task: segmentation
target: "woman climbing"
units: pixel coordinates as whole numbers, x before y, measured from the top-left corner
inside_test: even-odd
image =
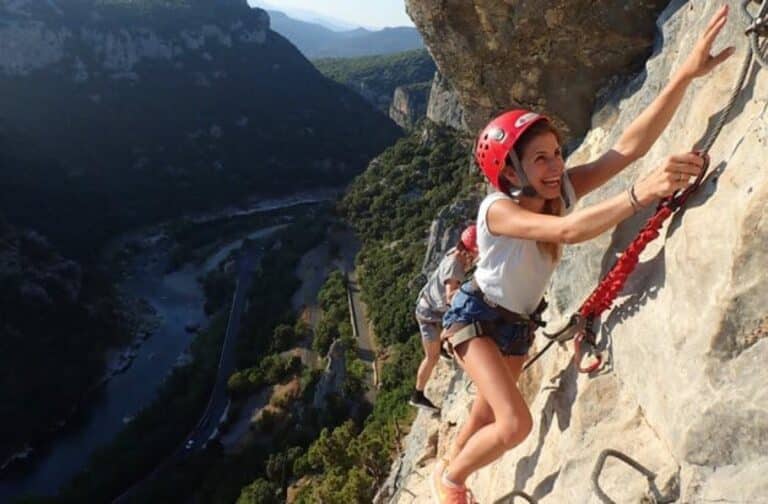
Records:
[[[448,251],[419,293],[415,314],[418,323],[425,355],[417,371],[416,385],[409,402],[411,405],[435,412],[440,410],[424,394],[424,389],[439,358],[443,317],[466,274],[477,258],[476,226],[472,225],[464,229],[456,246]]]
[[[565,170],[559,135],[546,117],[523,110],[508,111],[492,120],[478,137],[474,157],[495,191],[480,204],[477,221],[479,259],[473,282],[465,283],[454,297],[443,322],[457,358],[478,389],[468,420],[461,428],[445,459],[437,462],[431,481],[433,494],[439,504],[464,504],[472,500],[464,482],[472,473],[501,457],[503,453],[521,443],[532,430],[532,415],[516,384],[533,336],[531,314],[535,314],[560,255],[562,245],[583,242],[602,233],[659,199],[689,186],[702,169],[703,159],[694,153],[671,155],[656,169],[621,193],[592,206],[571,212],[576,200],[602,185],[647,152],[667,126],[692,80],[710,72],[734,52],[730,47],[713,57],[710,53],[714,41],[727,21],[728,9],[725,5],[715,14],[689,56],[653,102],[625,130],[613,148],[593,162]]]

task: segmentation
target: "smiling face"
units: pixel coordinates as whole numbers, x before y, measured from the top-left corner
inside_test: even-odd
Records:
[[[549,130],[536,133],[523,141],[522,151],[518,154],[524,171],[530,184],[542,199],[546,200],[559,198],[561,194],[562,177],[565,169],[561,147],[557,136]],[[515,187],[521,187],[521,183],[515,172],[513,167],[508,165],[502,172]]]
[[[560,198],[562,178],[565,168],[562,152],[557,136],[550,132],[546,132],[535,136],[522,148],[521,163],[530,183],[538,193],[545,199]]]

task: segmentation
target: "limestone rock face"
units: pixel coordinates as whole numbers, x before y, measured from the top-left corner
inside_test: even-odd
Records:
[[[482,127],[493,114],[515,105],[546,111],[554,116],[570,136],[582,136],[587,130],[596,92],[614,75],[636,69],[649,54],[653,42],[654,20],[669,0],[605,0],[597,3],[585,0],[474,0],[468,1],[406,0],[407,11],[420,31],[442,74],[448,78],[455,88],[466,113],[466,121],[472,132]]]
[[[464,112],[456,92],[451,86],[447,79],[441,76],[439,72],[435,72],[435,74],[429,96],[429,101],[427,107],[427,118],[438,124],[446,125],[455,129],[459,130],[468,129],[464,118]]]
[[[607,448],[619,450],[655,473],[656,502],[768,502],[768,481],[763,474],[768,466],[768,367],[768,288],[764,266],[768,263],[768,120],[768,70],[753,69],[725,127],[710,152],[713,166],[700,191],[690,199],[686,211],[673,217],[647,249],[611,313],[603,316],[598,339],[609,362],[595,377],[577,373],[571,360],[572,346],[553,349],[524,376],[521,385],[534,417],[534,430],[523,443],[467,481],[480,502],[493,502],[515,489],[526,491],[543,503],[598,503],[589,478],[599,454]],[[646,72],[611,95],[606,106],[594,116],[594,127],[566,164],[571,167],[592,159],[609,149],[629,124],[658,93],[672,71],[681,64],[718,4],[673,1],[657,21],[663,33],[655,56],[647,62]],[[669,127],[649,153],[579,205],[586,206],[619,192],[659,164],[668,154],[688,151],[710,131],[735,82],[747,47],[737,3],[731,0],[732,16],[715,51],[726,45],[736,45],[736,54],[713,74],[693,82]],[[577,309],[621,250],[632,240],[653,209],[648,209],[589,243],[568,247],[550,288],[550,320],[559,320]],[[608,458],[598,482],[614,502],[647,502],[653,492],[645,478],[627,465]],[[443,455],[474,398],[472,388],[456,386],[444,398],[437,455]],[[401,466],[414,468],[400,473],[391,502],[421,502],[428,494],[430,463],[419,469],[412,461],[400,460]],[[443,369],[433,386],[458,380],[457,371]],[[417,443],[428,436],[417,421],[411,434]],[[474,55],[464,52],[457,60]]]
[[[319,410],[323,410],[327,403],[327,395],[340,393],[346,376],[346,360],[344,356],[344,345],[340,339],[335,339],[331,345],[327,354],[328,362],[324,371],[317,384],[313,400],[313,407]]]
[[[390,118],[403,128],[408,129],[412,128],[420,118],[425,118],[431,85],[429,82],[396,87],[389,111]]]
[[[183,55],[188,52],[204,51],[208,38],[223,46],[231,48],[234,42],[263,45],[269,29],[269,18],[264,10],[254,10],[248,25],[242,22],[221,26],[212,24],[190,27],[175,34],[159,33],[149,26],[124,26],[120,29],[112,30],[105,28],[104,15],[109,15],[108,9],[100,12],[85,0],[75,0],[64,11],[53,2],[34,2],[26,0],[16,0],[0,7],[0,17],[4,22],[0,32],[0,47],[5,49],[0,54],[0,73],[12,76],[25,76],[36,70],[68,59],[72,52],[72,45],[79,44],[92,47],[88,66],[78,56],[72,65],[72,77],[75,82],[85,82],[94,74],[105,72],[113,79],[130,78],[125,75],[132,72],[137,64],[147,60],[169,60]],[[238,0],[227,2],[233,8],[248,12],[247,4]]]
[[[427,277],[434,271],[445,254],[458,242],[460,235],[467,223],[467,217],[475,214],[474,210],[479,205],[480,197],[457,201],[441,210],[431,224],[425,257],[422,271]]]

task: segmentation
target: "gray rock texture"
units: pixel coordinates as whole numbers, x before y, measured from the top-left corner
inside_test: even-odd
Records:
[[[571,361],[572,345],[553,349],[524,376],[521,386],[533,413],[534,429],[526,441],[467,481],[480,502],[493,502],[515,489],[524,490],[543,503],[599,503],[589,479],[598,456],[606,448],[620,450],[655,473],[654,486],[665,502],[694,503],[717,502],[768,503],[768,389],[764,386],[768,377],[768,288],[764,266],[768,263],[768,121],[768,70],[753,69],[726,125],[711,150],[712,171],[685,211],[672,218],[641,256],[640,262],[610,314],[603,315],[598,341],[604,346],[608,364],[595,376],[578,375]],[[607,95],[583,143],[567,160],[568,167],[584,163],[610,148],[630,122],[647,106],[686,56],[718,6],[714,3],[673,1],[658,20],[663,35],[643,74]],[[619,192],[659,164],[668,154],[688,151],[705,136],[727,101],[748,45],[737,1],[729,1],[733,13],[714,51],[735,44],[737,54],[711,75],[697,80],[688,91],[672,123],[648,154],[579,205],[587,206]],[[558,321],[579,307],[620,251],[630,242],[653,209],[649,209],[589,242],[568,248],[550,287],[550,320]],[[609,458],[599,478],[601,487],[616,503],[652,502],[648,480],[625,465]],[[472,402],[473,392],[459,387],[446,397],[439,429],[438,454],[443,454]],[[400,475],[392,502],[424,502],[428,495],[428,466]],[[453,54],[456,61],[470,61],[477,55],[470,45],[459,46],[448,38],[442,48],[428,31],[425,37],[435,53]],[[451,4],[429,14],[448,24],[471,7]],[[454,371],[442,369],[432,386],[439,387],[455,380]],[[433,427],[422,427],[418,419],[410,436],[424,441]],[[611,20],[610,5],[593,7],[595,17]],[[497,9],[518,8],[515,17],[525,11],[526,2],[506,2]],[[418,22],[425,3],[409,1]],[[514,80],[485,83],[513,87]],[[576,2],[568,12],[582,16]],[[446,73],[453,83],[463,78]],[[576,83],[563,79],[567,88]]]
[[[340,393],[346,376],[346,361],[344,351],[344,346],[341,340],[337,339],[332,342],[327,355],[327,365],[316,386],[313,401],[313,407],[319,410],[325,409],[327,403],[327,396],[331,394],[336,394]]]
[[[456,245],[463,230],[472,220],[475,208],[479,205],[481,198],[479,197],[459,200],[439,211],[437,216],[431,223],[425,256],[422,271],[427,277],[434,271],[445,254]]]
[[[392,120],[405,129],[409,129],[415,126],[416,122],[425,116],[429,99],[429,94],[431,87],[431,83],[427,82],[402,86],[398,86],[395,90],[389,110],[389,115]]]
[[[639,1],[604,0],[596,3],[588,0],[479,0],[460,1],[430,0],[406,0],[407,12],[421,32],[441,74],[447,77],[455,88],[466,113],[466,122],[472,131],[482,127],[493,114],[515,105],[546,111],[554,116],[570,136],[582,136],[587,130],[596,92],[614,75],[634,69],[649,55],[654,35],[654,21],[668,0]]]
[[[435,72],[429,96],[429,100],[426,114],[428,119],[438,124],[445,125],[461,131],[468,128],[464,119],[464,112],[456,92],[445,78],[441,76],[439,72]]]

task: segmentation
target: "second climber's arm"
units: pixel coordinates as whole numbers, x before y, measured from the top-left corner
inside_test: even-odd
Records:
[[[454,296],[457,293],[460,286],[460,282],[455,279],[448,279],[445,283],[445,295],[447,304],[450,305]]]

